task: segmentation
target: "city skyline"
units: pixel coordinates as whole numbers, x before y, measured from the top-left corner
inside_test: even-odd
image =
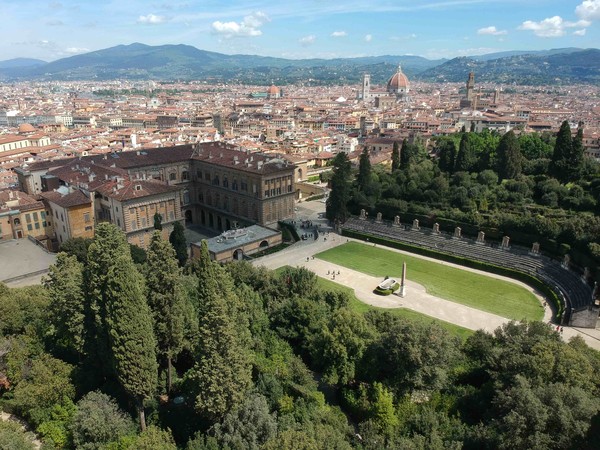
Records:
[[[525,2],[513,0],[429,0],[418,2],[381,0],[371,5],[355,1],[332,3],[309,1],[274,2],[265,0],[220,2],[181,2],[103,1],[93,2],[25,0],[21,2],[3,5],[6,38],[0,46],[0,60],[22,57],[35,58],[49,61],[118,45],[140,42],[150,45],[185,44],[206,50],[229,54],[237,53],[298,59],[414,54],[432,59],[474,55],[511,50],[538,50],[569,47],[590,48],[600,43],[600,0],[578,0],[574,1],[536,0]]]

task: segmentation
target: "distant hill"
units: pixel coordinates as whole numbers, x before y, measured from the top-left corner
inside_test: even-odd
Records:
[[[122,45],[61,59],[33,67],[24,67],[19,70],[3,70],[0,66],[0,74],[5,80],[24,79],[41,79],[58,80],[81,79],[156,79],[160,80],[210,78],[217,80],[265,84],[273,82],[295,82],[313,80],[321,82],[358,82],[364,72],[370,72],[375,83],[383,81],[393,74],[398,64],[402,64],[404,70],[410,77],[445,60],[433,61],[417,56],[396,56],[390,55],[371,57],[325,60],[317,59],[291,60],[287,59],[252,55],[228,55],[201,50],[189,45],[173,45],[151,46],[138,43],[128,45]]]
[[[15,58],[7,60],[0,61],[0,69],[8,69],[28,67],[37,66],[47,64],[47,62],[42,60],[37,59],[25,58]]]
[[[542,84],[551,84],[600,83],[600,49],[588,49],[561,53],[550,52],[541,55],[533,54],[517,55],[488,60],[477,60],[473,58],[463,57],[453,59],[419,74],[419,79],[426,81],[443,81],[458,82],[466,80],[468,72],[473,71],[476,75],[476,79],[480,81],[537,85]]]
[[[485,55],[470,56],[470,58],[479,61],[485,61],[502,58],[514,56],[528,55],[543,56],[547,56],[557,54],[567,54],[584,50],[580,48],[561,48],[557,49],[530,51],[507,51],[484,54]]]
[[[389,55],[353,58],[292,60],[288,59],[253,55],[229,55],[201,50],[189,45],[173,45],[151,46],[139,43],[133,43],[77,55],[47,63],[37,60],[13,60],[0,63],[0,80],[66,80],[85,79],[108,80],[118,78],[136,80],[186,80],[201,79],[262,85],[296,83],[319,84],[344,84],[359,83],[363,73],[370,73],[373,84],[384,83],[396,70],[398,63],[410,79],[433,81],[464,81],[469,71],[475,71],[478,80],[523,84],[570,83],[592,83],[600,81],[600,51],[595,49],[584,50],[573,48],[526,52],[520,51],[495,53],[471,57],[456,58],[451,60],[432,60],[412,55]]]

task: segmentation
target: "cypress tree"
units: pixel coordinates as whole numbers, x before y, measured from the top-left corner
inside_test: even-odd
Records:
[[[470,171],[476,159],[470,144],[469,137],[468,133],[464,133],[461,138],[459,149],[456,157],[455,164],[455,171]]]
[[[83,265],[78,261],[76,256],[71,256],[61,251],[57,256],[56,264],[50,267],[48,277],[44,279],[44,285],[47,290],[50,299],[49,312],[49,321],[52,325],[54,330],[54,338],[58,347],[80,358],[84,355],[85,311],[85,305],[83,289]]]
[[[131,258],[129,246],[122,231],[112,224],[104,222],[97,225],[94,242],[88,247],[87,266],[84,276],[87,296],[86,321],[86,352],[90,360],[97,368],[100,375],[107,376],[112,374],[111,368],[113,367],[106,321],[107,313],[107,287],[109,280],[108,273],[115,261],[122,256],[127,256]]]
[[[333,160],[333,174],[331,180],[331,191],[326,203],[326,216],[330,221],[334,221],[338,220],[342,222],[345,221],[349,214],[347,204],[350,199],[350,184],[349,180],[351,172],[351,166],[346,154],[340,151]]]
[[[394,141],[392,152],[391,160],[392,162],[392,172],[394,172],[400,168],[400,159],[399,146],[397,141]]]
[[[106,295],[107,307],[107,317],[106,321],[109,332],[109,340],[117,378],[124,390],[134,399],[138,413],[140,425],[142,432],[146,428],[144,408],[144,401],[154,394],[157,382],[156,342],[153,331],[151,313],[144,295],[144,286],[143,279],[137,270],[129,255],[120,255],[109,269]]]
[[[580,179],[582,173],[584,161],[583,131],[583,123],[580,122],[575,139],[572,140],[572,151],[571,155],[569,159],[569,181],[576,181]]]
[[[556,178],[562,181],[566,181],[568,177],[569,160],[572,154],[572,141],[571,130],[568,121],[564,121],[561,125],[560,129],[557,135],[550,167],[551,174]]]
[[[196,397],[196,408],[203,416],[213,420],[219,419],[230,409],[242,401],[251,382],[251,368],[246,350],[243,346],[241,336],[248,335],[248,330],[239,330],[240,324],[236,319],[239,300],[234,293],[229,275],[217,264],[210,260],[207,244],[203,240],[200,259],[194,264],[197,269],[199,298],[200,302],[199,321],[199,341],[197,362],[187,375],[192,384]]]
[[[157,230],[162,230],[162,215],[157,212],[155,212],[154,217],[154,229]]]
[[[187,261],[188,257],[188,251],[187,242],[185,237],[183,225],[179,222],[175,222],[173,229],[169,236],[169,241],[175,250],[177,259],[180,267],[183,267]]]
[[[453,173],[454,171],[456,155],[456,146],[454,140],[442,140],[438,145],[437,152],[439,156],[439,167],[443,172]]]
[[[360,190],[364,190],[369,182],[371,174],[371,166],[368,149],[365,147],[362,152],[359,161],[359,168],[357,182]]]
[[[184,301],[180,287],[180,271],[174,248],[170,243],[162,239],[160,231],[154,231],[147,253],[146,280],[146,288],[148,304],[152,312],[154,331],[158,346],[158,355],[167,362],[167,392],[170,393],[172,384],[172,360],[182,349],[184,338]]]
[[[401,151],[400,156],[400,169],[404,169],[408,168],[410,164],[411,154],[413,151],[412,147],[408,143],[407,138],[403,139]]]
[[[513,131],[511,130],[504,134],[504,135],[500,141],[497,149],[498,165],[497,173],[501,179],[513,179],[520,175],[522,168],[522,156],[520,150],[519,144]]]

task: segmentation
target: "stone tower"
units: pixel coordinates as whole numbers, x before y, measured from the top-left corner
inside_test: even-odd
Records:
[[[475,98],[474,87],[475,83],[474,78],[474,72],[470,72],[469,75],[466,85],[466,88],[467,92],[466,97],[468,101],[473,102]]]
[[[368,74],[364,74],[363,77],[362,89],[361,96],[362,100],[365,101],[370,99],[370,75]]]

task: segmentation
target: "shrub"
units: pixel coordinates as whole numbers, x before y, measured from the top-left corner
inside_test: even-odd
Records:
[[[115,441],[128,434],[133,434],[135,431],[135,426],[131,418],[120,409],[115,401],[109,396],[100,392],[90,392],[80,400],[77,404],[78,409],[73,418],[71,429],[73,436],[73,442],[78,449],[94,450],[99,449],[110,442]]]

